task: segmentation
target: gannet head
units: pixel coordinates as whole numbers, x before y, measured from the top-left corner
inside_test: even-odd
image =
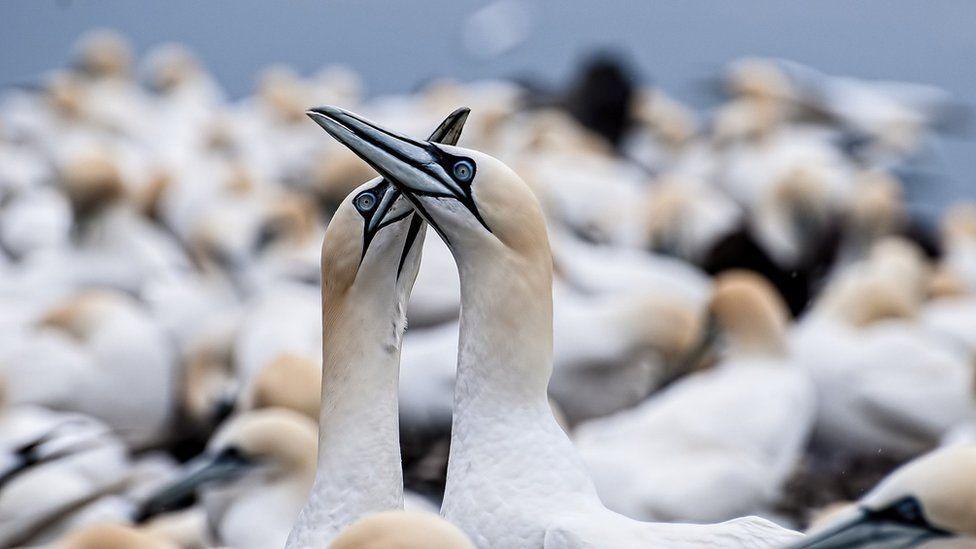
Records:
[[[143,521],[154,515],[168,510],[186,497],[200,489],[205,489],[217,498],[228,500],[235,498],[240,492],[284,478],[307,479],[310,485],[314,474],[317,451],[318,428],[315,422],[306,416],[294,411],[278,408],[268,408],[244,413],[229,420],[214,435],[203,454],[186,465],[185,472],[174,481],[156,492],[141,504],[136,520]]]
[[[476,254],[490,247],[502,246],[517,257],[539,258],[550,254],[544,218],[539,203],[527,185],[506,165],[494,158],[474,150],[411,139],[380,127],[356,115],[335,107],[321,107],[309,111],[309,115],[339,141],[351,149],[405,194],[415,209],[440,235],[456,255],[469,253]]]
[[[186,47],[176,43],[168,43],[155,48],[147,55],[144,68],[149,87],[159,93],[166,94],[178,89],[182,85],[196,77],[200,77],[204,73],[198,60]]]
[[[388,548],[403,549],[419,549],[433,547],[444,549],[474,549],[474,545],[460,529],[437,515],[430,513],[403,511],[397,510],[377,513],[363,518],[346,527],[329,547],[333,549]]]
[[[948,209],[943,218],[941,224],[941,230],[943,238],[947,243],[951,243],[959,241],[976,241],[976,203],[960,203],[954,205]]]
[[[732,356],[781,356],[785,351],[785,339],[789,316],[784,302],[773,286],[761,276],[750,271],[738,270],[720,274],[716,279],[712,297],[708,306],[708,325],[703,334],[698,351],[692,354],[701,356],[720,338],[726,343]]]
[[[976,536],[976,447],[952,447],[938,450],[914,460],[894,471],[849,510],[838,515],[836,519],[815,531],[797,547],[852,547],[864,543],[886,540],[892,546],[903,546],[910,541],[919,542],[953,535]]]
[[[95,77],[120,76],[130,72],[133,60],[133,55],[131,46],[123,36],[114,31],[106,29],[98,29],[87,33],[80,39],[75,47],[76,67],[88,75]]]
[[[76,216],[85,216],[96,212],[124,198],[126,190],[121,171],[117,163],[108,150],[97,147],[87,148],[72,155],[58,166],[58,177],[71,202]]]
[[[322,375],[321,366],[314,361],[302,356],[286,353],[276,358],[261,369],[245,390],[243,400],[245,409],[255,409],[279,407],[299,412],[318,422],[321,400],[321,381]]]
[[[129,526],[114,524],[95,524],[72,532],[60,540],[53,546],[57,549],[129,549],[133,548],[148,549],[178,549],[176,544]]]
[[[415,213],[401,191],[386,178],[380,177],[369,181],[356,189],[341,203],[327,228],[323,244],[322,261],[323,299],[325,303],[341,301],[354,287],[367,288],[373,296],[384,288],[396,288],[396,299],[403,307],[418,273],[423,240],[426,232],[423,219]],[[446,118],[432,135],[432,139],[454,142],[458,139],[469,111],[459,108]],[[310,117],[331,132],[314,111],[309,111]]]
[[[736,61],[729,66],[725,76],[726,86],[729,92],[737,96],[743,96],[761,100],[765,99],[777,101],[790,100],[795,94],[792,83],[782,69],[773,61],[760,58],[747,58]]]

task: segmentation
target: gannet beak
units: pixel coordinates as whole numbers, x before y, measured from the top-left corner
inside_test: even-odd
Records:
[[[716,321],[713,317],[709,316],[701,336],[696,344],[686,352],[680,362],[680,367],[677,372],[683,373],[693,371],[697,367],[709,356],[719,343],[720,335],[720,330]]]
[[[436,149],[428,142],[418,141],[382,128],[371,122],[342,109],[331,106],[322,106],[307,111],[308,116],[335,138],[369,164],[388,180],[398,183],[414,192],[449,197],[463,195],[462,191],[439,166]]]
[[[0,466],[0,490],[10,481],[18,475],[33,465],[30,461],[22,458],[19,457],[19,456]]]
[[[133,518],[136,522],[143,522],[158,514],[180,507],[181,502],[194,493],[198,487],[206,484],[224,482],[239,478],[258,465],[237,453],[225,453],[214,455],[205,455],[190,462],[187,468],[187,472],[180,478],[157,491],[139,506]]]
[[[916,499],[912,497],[906,497],[880,510],[872,510],[862,507],[856,510],[850,518],[820,532],[816,532],[799,543],[792,545],[790,549],[836,549],[854,547],[913,547],[925,541],[950,536],[949,532],[940,529],[927,522]]]
[[[452,178],[441,164],[446,154],[430,142],[418,141],[383,128],[350,112],[331,106],[322,106],[307,111],[308,116],[335,138],[365,161],[409,198],[418,211],[443,236],[447,238],[415,198],[421,196],[457,199],[462,203],[484,224],[472,198],[470,187],[464,187]],[[468,113],[468,109],[458,109],[443,124],[445,137],[457,137]]]

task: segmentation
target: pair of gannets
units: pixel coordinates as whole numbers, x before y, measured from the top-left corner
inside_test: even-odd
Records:
[[[376,206],[402,192],[411,207],[439,233],[454,254],[460,275],[462,300],[457,380],[447,485],[441,512],[444,517],[462,529],[477,545],[499,547],[631,547],[642,544],[662,544],[671,547],[772,547],[797,538],[798,534],[754,517],[714,525],[656,524],[633,521],[604,508],[571,441],[553,417],[546,391],[552,367],[552,264],[544,218],[532,191],[506,165],[480,152],[405,138],[338,108],[324,107],[309,112],[313,119],[372,166],[394,186],[377,189],[362,188],[352,201],[368,222]],[[400,268],[372,270],[376,245],[400,247],[401,240],[379,235],[372,238],[372,246],[362,255],[362,224],[334,223],[328,229],[323,257],[323,278],[326,348],[323,387],[327,390],[340,373],[347,390],[324,401],[318,481],[293,533],[289,547],[314,547],[342,516],[357,508],[364,498],[389,507],[398,507],[400,469],[395,448],[395,387],[396,356],[402,328],[403,296],[396,278]],[[367,467],[371,473],[352,489],[335,485],[360,477]],[[349,409],[360,409],[354,425],[360,436],[351,436]],[[416,269],[420,254],[404,253],[408,267]],[[363,440],[382,432],[382,439],[364,448]],[[342,463],[341,457],[355,451],[355,463]],[[363,401],[373,405],[361,411]]]

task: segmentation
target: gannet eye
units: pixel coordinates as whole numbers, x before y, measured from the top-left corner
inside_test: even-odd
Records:
[[[471,180],[474,170],[474,165],[469,161],[465,160],[461,160],[453,165],[453,174],[456,179],[462,182],[467,182]]]
[[[361,212],[366,212],[372,209],[376,204],[377,200],[375,196],[368,192],[363,192],[354,199],[355,208]]]

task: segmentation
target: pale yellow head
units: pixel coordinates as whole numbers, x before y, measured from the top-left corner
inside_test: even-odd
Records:
[[[248,388],[245,400],[248,406],[255,409],[266,408],[284,408],[298,412],[318,422],[321,399],[321,368],[316,362],[305,357],[289,354],[284,354],[279,356],[259,371]]]
[[[221,427],[208,444],[207,452],[216,455],[232,447],[247,459],[255,463],[268,466],[266,470],[272,475],[314,472],[315,460],[317,454],[318,430],[316,423],[306,416],[295,411],[278,408],[269,408],[245,412],[231,419]]]
[[[474,549],[474,545],[466,535],[458,528],[439,516],[429,513],[401,511],[388,511],[368,516],[348,526],[330,545],[330,549]]]
[[[178,549],[178,545],[132,527],[118,524],[97,524],[74,531],[58,541],[55,545],[57,549]]]
[[[914,460],[894,471],[860,501],[861,506],[871,509],[879,509],[906,497],[914,497],[920,504],[925,518],[933,525],[949,532],[976,537],[976,447],[961,446],[940,449]]]
[[[760,275],[747,271],[729,271],[718,276],[715,281],[713,294],[708,307],[709,314],[721,334],[725,339],[733,356],[778,356],[786,351],[786,333],[789,322],[789,314],[782,299],[774,287]]]

